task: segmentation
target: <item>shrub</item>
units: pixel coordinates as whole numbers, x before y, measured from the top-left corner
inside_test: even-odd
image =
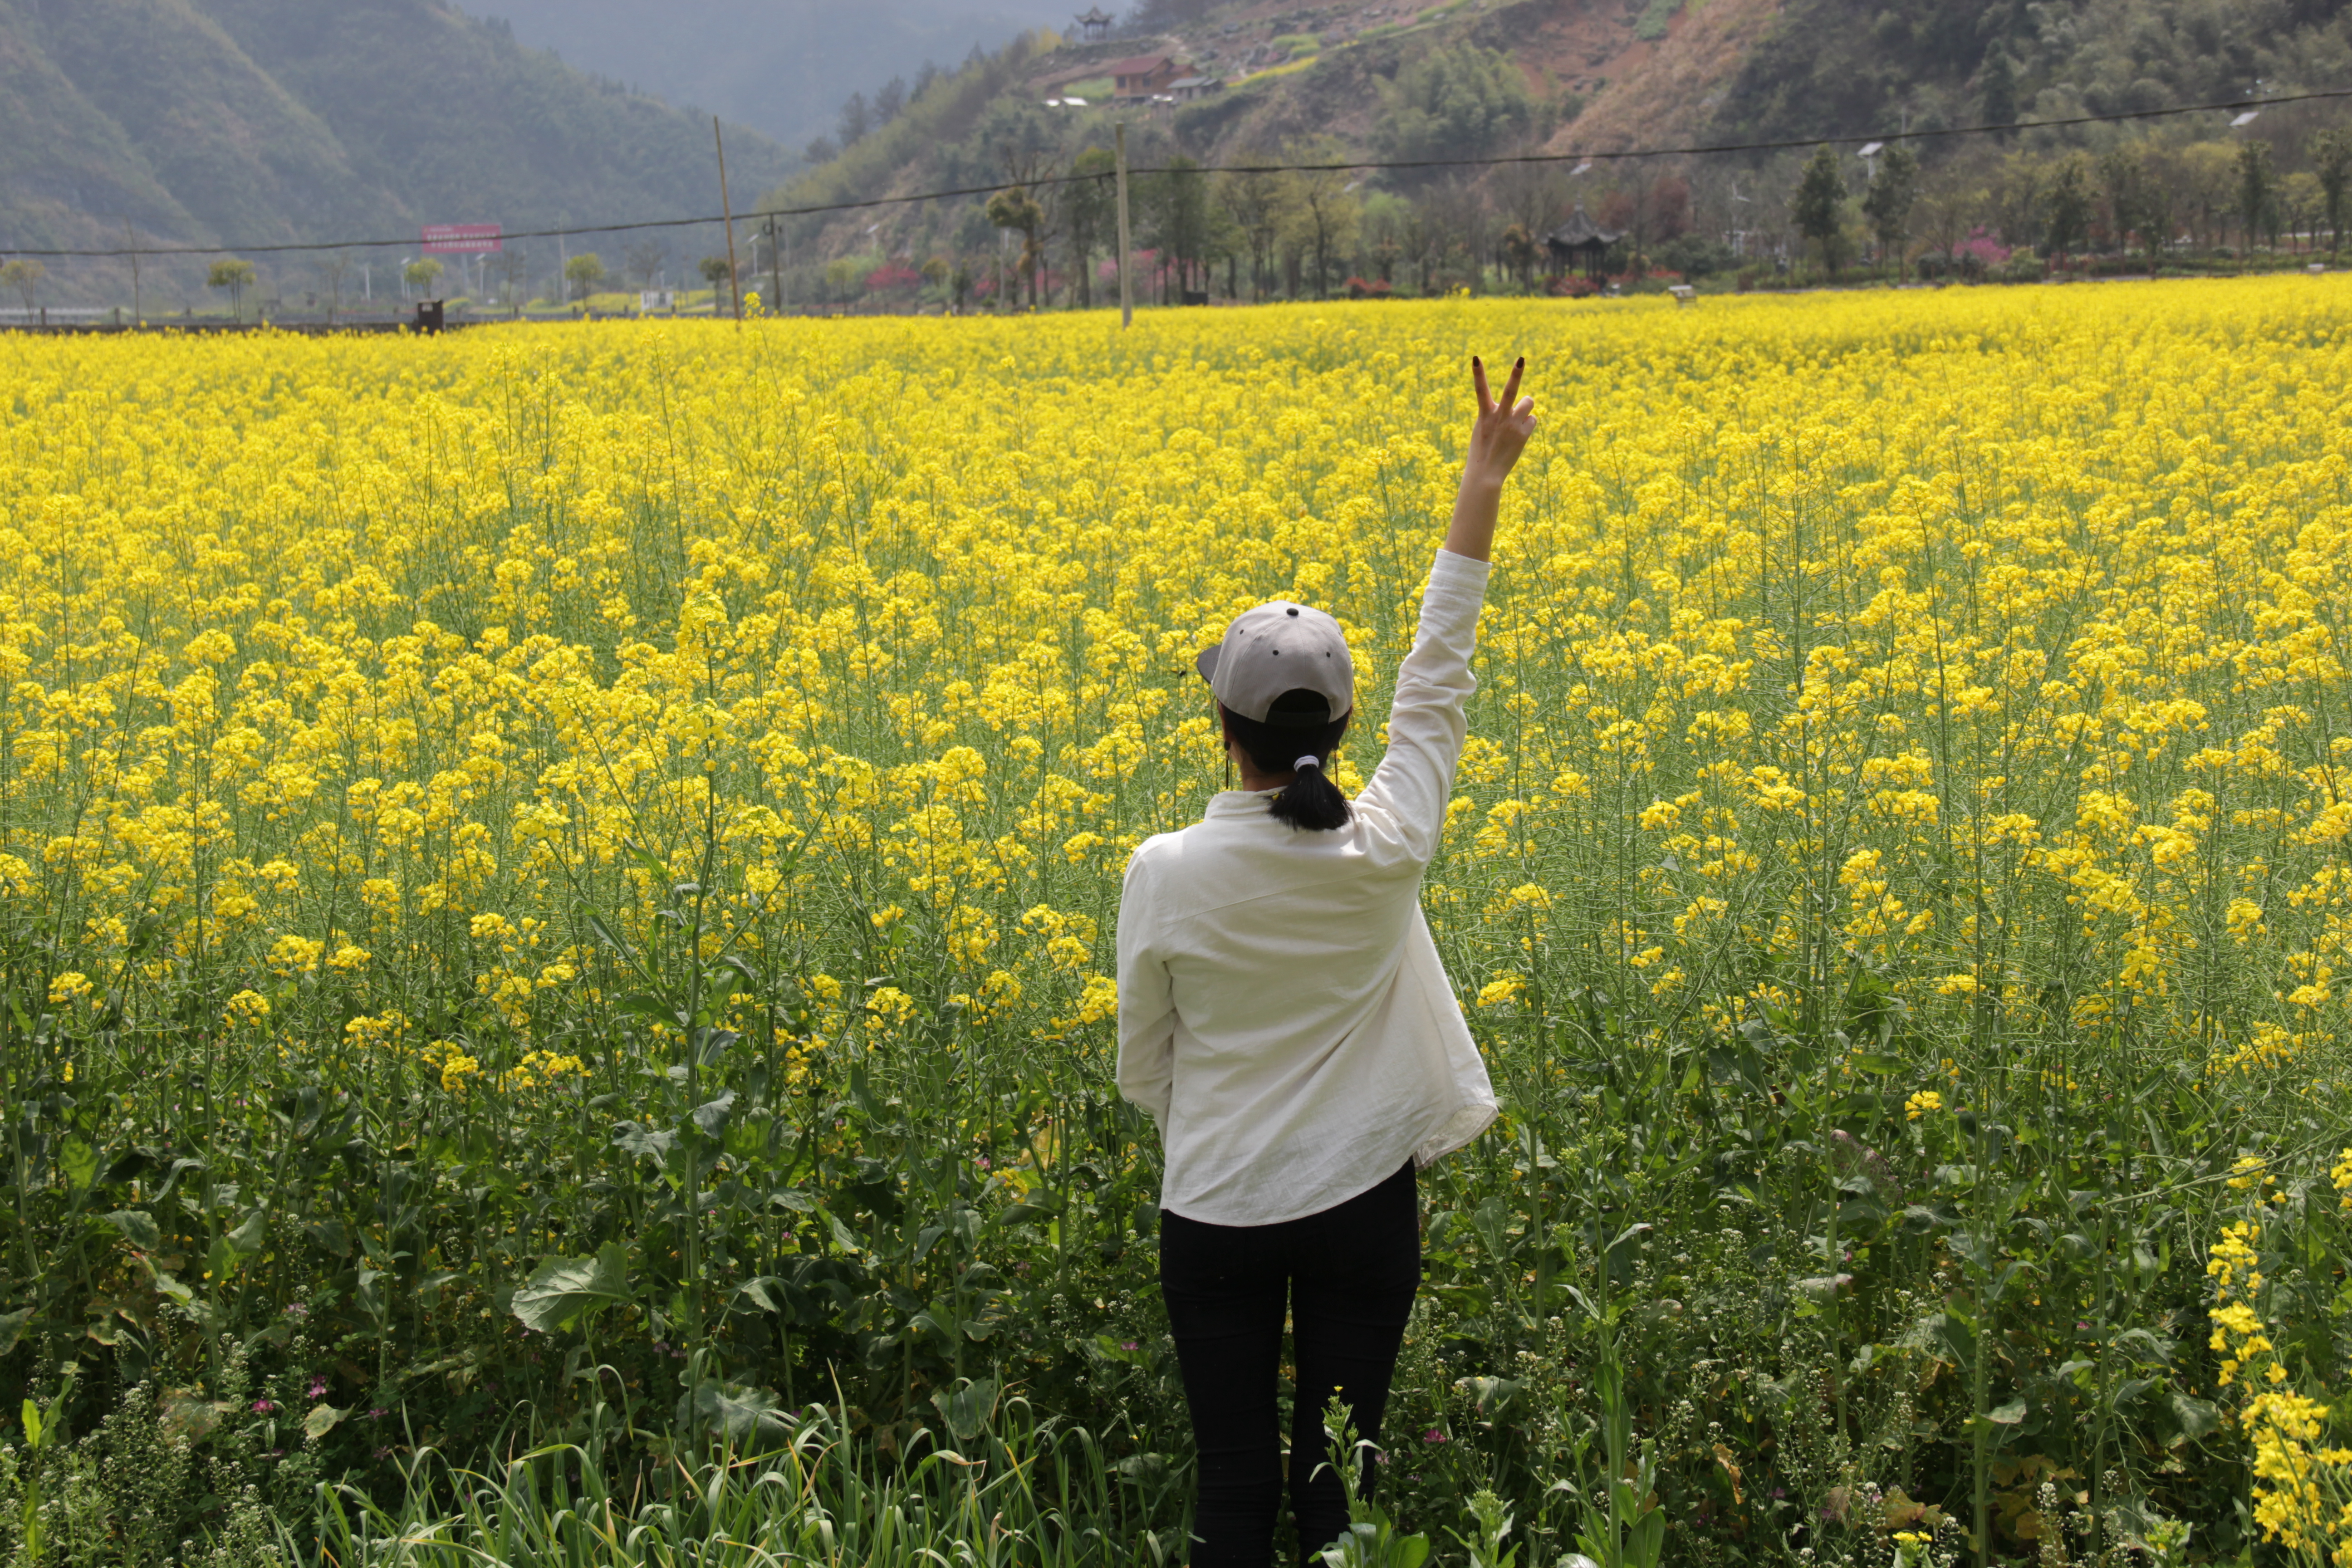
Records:
[[[1466,43],[1450,47],[1433,48],[1404,66],[1392,81],[1379,84],[1382,112],[1373,132],[1374,146],[1385,156],[1404,159],[1476,155],[1527,128],[1533,119],[1535,104],[1516,65],[1506,55]]]

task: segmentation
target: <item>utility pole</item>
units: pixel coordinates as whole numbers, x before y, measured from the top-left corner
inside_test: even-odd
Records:
[[[1130,239],[1128,167],[1124,121],[1115,125],[1117,221],[1118,247],[1118,281],[1123,331],[1131,325],[1133,306],[1129,260]]]
[[[741,292],[738,269],[723,148],[723,135],[719,118],[714,114],[713,122],[722,199],[722,211],[726,227],[730,285],[733,300],[734,318],[740,331],[742,321]]]
[[[124,221],[134,285],[133,321],[143,325],[143,312],[141,291],[140,255],[136,247],[135,233],[127,216]]]
[[[777,216],[772,213],[767,219],[768,237],[770,241],[772,279],[771,309],[779,314],[782,312],[783,301],[781,279],[780,226]]]

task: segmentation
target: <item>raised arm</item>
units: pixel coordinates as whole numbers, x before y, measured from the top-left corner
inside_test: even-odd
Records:
[[[1503,485],[1535,428],[1532,398],[1517,399],[1524,358],[1516,364],[1501,402],[1491,397],[1482,362],[1472,361],[1478,405],[1452,521],[1428,582],[1414,645],[1398,668],[1389,718],[1387,752],[1356,803],[1365,821],[1369,844],[1388,844],[1401,865],[1425,866],[1439,847],[1454,771],[1466,735],[1465,703],[1476,687],[1470,667]]]
[[[1477,561],[1490,561],[1503,486],[1536,427],[1533,397],[1519,398],[1518,391],[1525,366],[1524,355],[1516,362],[1500,401],[1491,397],[1483,362],[1475,355],[1472,363],[1474,384],[1479,409],[1469,440],[1464,471],[1444,549]]]

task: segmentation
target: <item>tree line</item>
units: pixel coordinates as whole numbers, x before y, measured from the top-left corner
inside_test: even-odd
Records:
[[[1579,292],[1590,287],[1546,238],[1577,210],[1614,237],[1597,270],[1622,287],[1746,272],[1753,282],[1850,279],[1861,267],[1886,279],[2019,279],[2053,270],[2213,269],[2341,254],[2352,200],[2352,125],[2337,121],[2268,136],[2116,138],[2104,147],[2029,147],[1991,140],[1926,161],[1906,142],[1868,152],[1828,146],[1773,162],[1650,159],[1580,173],[1559,164],[1521,164],[1411,180],[1368,165],[1243,173],[1210,169],[1161,143],[1150,144],[1130,187],[1132,230],[1146,302],[1439,294],[1461,289]],[[1087,140],[1066,156],[1051,145],[1005,143],[995,173],[1009,187],[959,207],[902,216],[896,236],[823,259],[820,242],[786,289],[797,303],[834,307],[1087,308],[1102,302],[1116,244],[1114,156],[1107,145]],[[1323,136],[1234,153],[1234,164],[1344,165],[1349,151]]]

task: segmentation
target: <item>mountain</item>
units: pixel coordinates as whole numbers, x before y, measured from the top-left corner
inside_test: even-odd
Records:
[[[1042,26],[1066,28],[1077,5],[1067,0],[871,0],[852,6],[831,0],[673,0],[656,7],[636,0],[467,0],[470,7],[510,22],[518,39],[554,50],[582,68],[644,88],[677,103],[723,114],[794,146],[834,132],[841,105],[854,89],[871,95],[894,77],[912,79],[925,59],[951,68],[976,48],[993,49],[1024,31]]]
[[[797,173],[763,206],[843,204],[1067,169],[1123,120],[1138,168],[1185,158],[1211,166],[1301,158],[1420,164],[1366,173],[1356,184],[1366,264],[1409,234],[1499,237],[1512,224],[1540,233],[1577,205],[1627,209],[1626,228],[1645,229],[1645,204],[1662,192],[1686,228],[1715,232],[1786,229],[1787,195],[1813,138],[2000,124],[2352,87],[2352,0],[1143,0],[1109,42],[1032,41],[959,72],[834,159]],[[2105,152],[2125,142],[2202,146],[2197,167],[2235,157],[2233,139],[2273,142],[2282,177],[2305,179],[2302,145],[2321,126],[2352,122],[2352,100],[2266,109],[2250,130],[2215,113],[2056,131],[1927,139],[1918,144],[1931,178],[1965,163],[1971,188],[2017,184],[1986,164],[2009,153]],[[790,237],[803,264],[884,256],[971,255],[981,268],[994,239],[973,198],[799,220]],[[1164,53],[1219,85],[1186,103],[1106,102],[1115,58]],[[1234,249],[1219,226],[1255,222],[1236,208],[1166,220],[1211,248]],[[1567,162],[1449,171],[1437,163],[1523,153],[1551,154]],[[1612,154],[1682,145],[1750,148],[1701,158],[1612,159]],[[1412,201],[1415,217],[1374,220],[1383,194]],[[1050,186],[1045,227],[1073,233]],[[2231,204],[2201,187],[2190,199],[2201,216]],[[1257,265],[1290,240],[1252,239]]]
[[[692,216],[715,210],[718,195],[709,120],[584,73],[436,0],[0,0],[0,250],[117,243],[131,225],[143,241],[242,247],[310,239],[403,238],[427,222],[498,222],[512,229]],[[740,129],[729,141],[730,171],[741,191],[757,190],[786,174],[794,160],[775,142]],[[52,265],[62,292],[89,294],[94,264]]]
[[[1911,0],[1895,8],[1854,0],[1786,0],[1779,16],[1726,83],[1715,126],[1728,137],[1767,139],[2005,119],[2012,106],[2026,119],[2116,113],[2307,89],[2352,88],[2352,7],[2344,0]]]
[[[1292,61],[1317,48],[1316,64],[1243,92],[1252,102],[1213,116],[1215,133],[1197,153],[1316,125],[1370,150],[1392,98],[1376,89],[1422,57],[1464,43],[1507,56],[1535,102],[1559,105],[1542,141],[1554,151],[1611,151],[1696,140],[1719,143],[1969,124],[1985,118],[2049,117],[2148,109],[2305,87],[2352,87],[2352,0],[1371,0],[1298,12],[1282,4],[1152,0],[1143,15],[1161,26],[1156,42],[1218,76],[1261,68],[1286,34]]]

